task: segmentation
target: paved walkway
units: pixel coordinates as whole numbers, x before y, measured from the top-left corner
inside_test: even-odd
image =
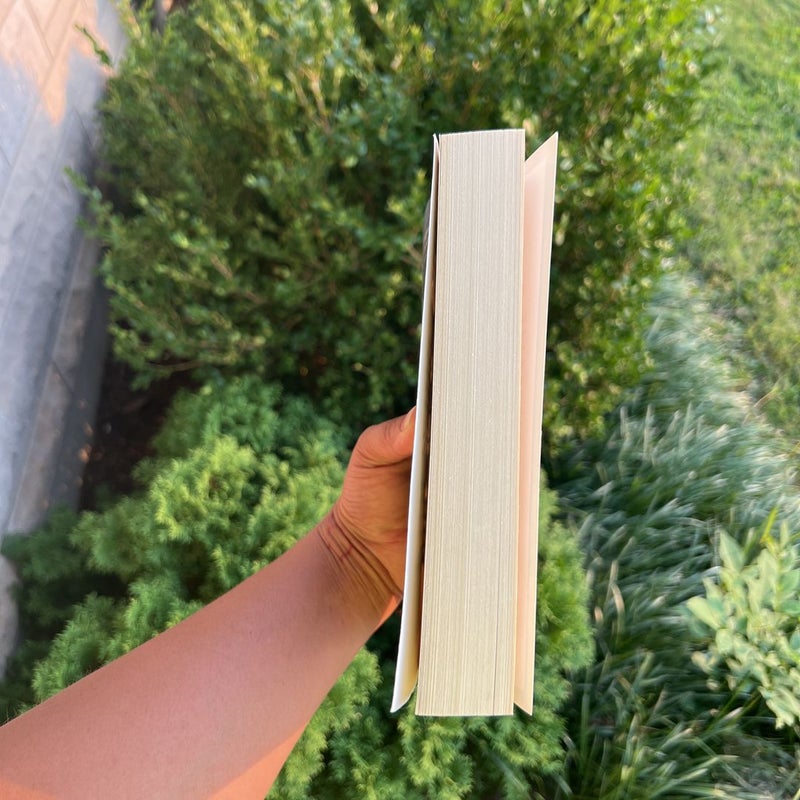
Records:
[[[116,60],[123,50],[123,35],[111,0],[6,0],[0,4],[0,365],[0,538],[9,531],[29,531],[40,523],[54,504],[74,502],[79,492],[81,467],[93,420],[105,345],[103,305],[93,271],[97,258],[96,246],[85,239],[75,224],[82,210],[81,199],[64,170],[88,171],[98,132],[94,109],[107,77],[93,51],[92,44],[77,28],[86,27]],[[0,671],[15,635],[13,609],[7,590],[13,576],[7,563],[0,559]]]

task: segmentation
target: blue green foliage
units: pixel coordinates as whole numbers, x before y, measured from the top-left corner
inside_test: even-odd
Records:
[[[800,522],[800,507],[790,460],[782,452],[782,441],[750,410],[707,327],[708,312],[685,279],[673,277],[661,287],[648,340],[655,368],[626,397],[612,420],[606,437],[574,448],[559,489],[564,505],[582,518],[581,541],[586,553],[598,660],[575,678],[579,701],[571,708],[569,770],[555,797],[585,800],[716,797],[744,800],[792,797],[799,777],[790,735],[781,740],[763,731],[761,709],[746,716],[747,698],[725,679],[717,647],[688,622],[687,602],[696,610],[717,598],[715,541],[724,542],[723,556],[739,552],[732,542],[747,542],[751,529],[762,529],[775,510],[779,522],[794,530]],[[723,629],[747,627],[768,611],[745,607],[757,599],[753,592],[717,621]],[[699,664],[714,668],[715,681],[710,682]],[[774,629],[760,640],[762,646],[772,642]],[[784,562],[788,582],[792,583],[790,561]],[[789,624],[786,605],[781,625]]]

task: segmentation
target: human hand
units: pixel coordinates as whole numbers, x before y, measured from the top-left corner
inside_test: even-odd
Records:
[[[340,497],[320,526],[323,540],[340,565],[351,577],[355,574],[362,589],[388,614],[401,599],[404,580],[410,468],[414,436],[415,408],[408,414],[368,428],[361,434],[351,456]]]

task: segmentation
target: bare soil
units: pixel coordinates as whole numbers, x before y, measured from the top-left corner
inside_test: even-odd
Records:
[[[132,475],[135,465],[143,458],[153,455],[152,440],[161,427],[172,399],[179,389],[191,387],[191,380],[185,375],[178,375],[153,383],[145,389],[132,389],[133,370],[109,354],[105,364],[98,407],[94,437],[88,461],[85,468],[80,506],[81,510],[94,510],[102,493],[115,496],[130,494],[139,489]]]

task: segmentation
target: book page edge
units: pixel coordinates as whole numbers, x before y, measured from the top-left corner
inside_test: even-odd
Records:
[[[430,412],[430,393],[429,382],[433,337],[433,308],[436,231],[436,200],[438,189],[438,171],[439,155],[438,140],[434,135],[431,192],[428,213],[428,231],[424,270],[423,308],[417,393],[417,412],[410,481],[406,561],[400,635],[391,711],[396,712],[409,701],[416,685],[418,672],[420,629],[421,578],[424,543],[424,511],[427,477],[428,431]]]

